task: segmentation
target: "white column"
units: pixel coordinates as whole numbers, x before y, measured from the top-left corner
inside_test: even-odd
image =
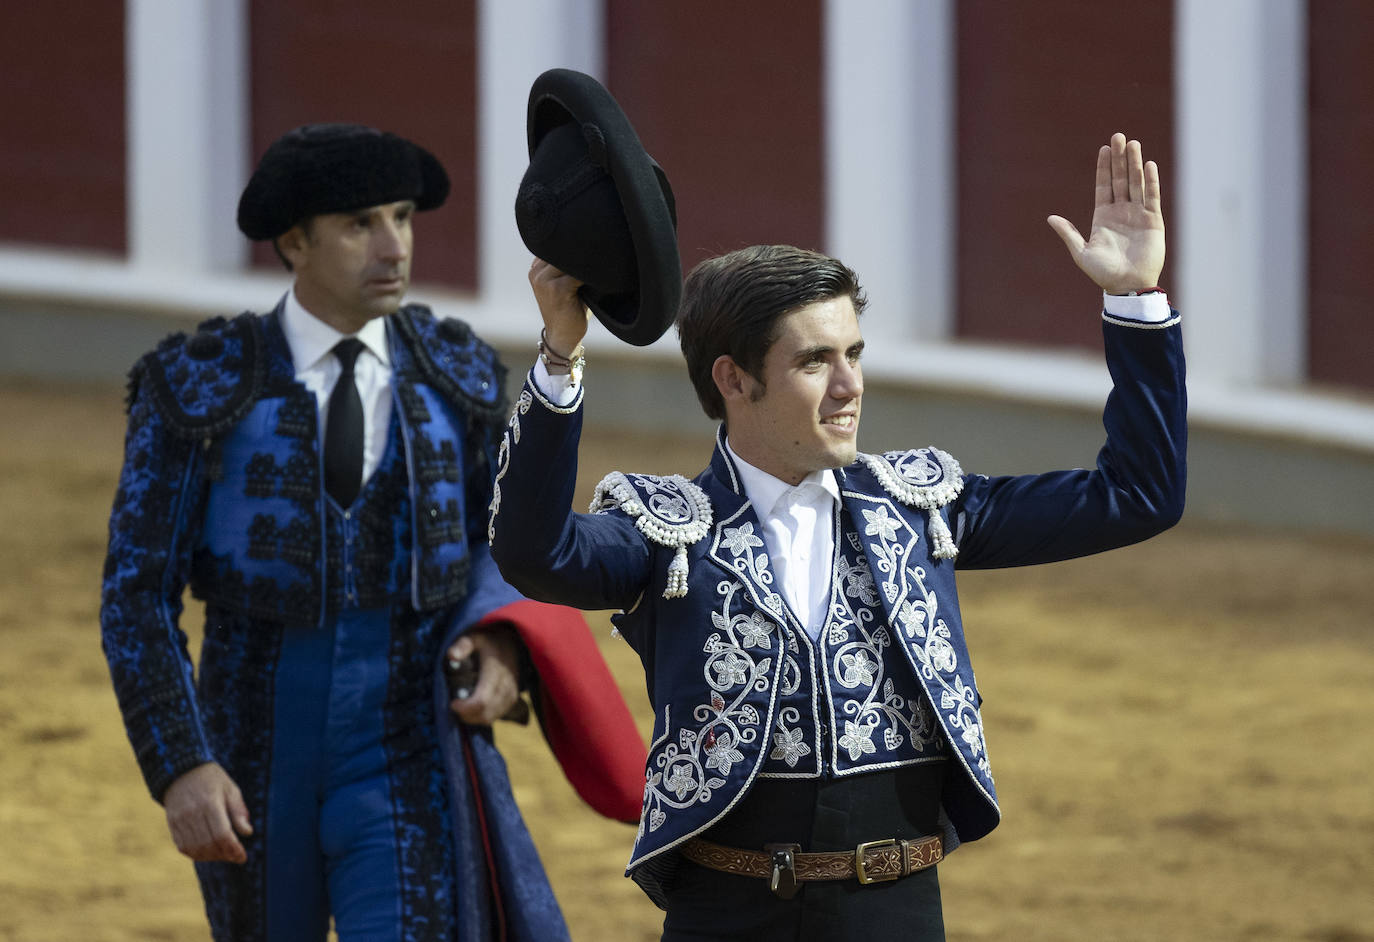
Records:
[[[1190,374],[1205,381],[1226,384],[1286,384],[1304,379],[1306,358],[1306,6],[1303,0],[1176,0],[1177,197],[1174,201],[1183,256],[1172,256],[1176,284],[1169,285],[1185,315]]]
[[[478,166],[480,290],[483,306],[514,305],[513,310],[533,309],[527,279],[531,256],[521,240],[515,223],[514,205],[519,183],[530,161],[526,141],[526,108],[530,87],[539,74],[552,67],[571,68],[604,80],[604,7],[601,0],[480,0],[478,11],[478,104],[480,135]]]
[[[128,237],[130,262],[135,268],[164,269],[193,279],[197,273],[236,270],[246,259],[246,244],[234,225],[237,200],[247,174],[247,69],[245,0],[126,0],[128,139]]]
[[[947,337],[952,330],[954,269],[954,25],[952,0],[826,0],[824,17],[826,248],[859,273],[871,300],[864,327],[867,338],[934,339]]]

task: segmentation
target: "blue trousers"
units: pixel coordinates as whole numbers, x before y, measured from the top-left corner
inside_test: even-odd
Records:
[[[341,940],[388,942],[400,939],[398,866],[387,758],[383,749],[383,707],[387,690],[388,612],[344,611],[328,629],[287,630],[278,660],[271,776],[267,813],[266,912],[270,939],[324,940],[331,910]]]
[[[245,794],[258,833],[245,840],[249,863],[197,865],[217,939],[264,939],[268,942],[324,942],[332,919],[340,942],[429,942],[454,938],[452,821],[445,776],[432,724],[431,692],[426,684],[397,683],[393,668],[391,611],[346,609],[323,628],[281,628],[275,658],[260,695],[270,702],[270,747],[261,778],[243,771]],[[418,913],[413,900],[426,901]]]

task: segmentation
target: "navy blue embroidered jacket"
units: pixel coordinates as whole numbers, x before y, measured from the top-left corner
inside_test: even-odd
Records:
[[[599,487],[589,515],[570,511],[581,421],[581,396],[569,407],[553,405],[528,381],[513,411],[499,458],[490,529],[493,556],[506,579],[531,598],[589,609],[620,609],[614,623],[642,660],[655,717],[640,825],[628,871],[655,897],[655,869],[669,850],[721,819],[771,763],[814,753],[811,775],[843,775],[920,759],[894,730],[887,743],[864,742],[870,731],[846,723],[834,697],[814,696],[809,716],[788,716],[781,708],[794,684],[787,678],[809,659],[818,678],[833,690],[873,679],[874,661],[840,651],[859,634],[835,619],[841,594],[863,600],[883,621],[880,648],[889,647],[927,701],[911,714],[908,734],[933,715],[950,757],[943,795],[947,848],[986,835],[1001,819],[978,711],[981,704],[959,614],[955,569],[1031,565],[1090,554],[1144,540],[1174,524],[1182,513],[1186,472],[1186,393],[1178,315],[1159,325],[1103,318],[1107,361],[1115,385],[1103,414],[1108,437],[1094,468],[1021,476],[966,475],[953,458],[933,447],[865,456],[837,473],[842,497],[829,626],[814,647],[775,591],[760,524],[720,440],[708,468],[695,478],[611,474]]]

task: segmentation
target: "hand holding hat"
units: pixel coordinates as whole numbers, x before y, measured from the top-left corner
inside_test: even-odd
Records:
[[[644,149],[628,119],[610,93],[591,76],[567,69],[552,69],[538,77],[531,88],[527,113],[527,132],[530,160],[516,199],[516,222],[524,242],[533,254],[583,283],[579,293],[584,303],[613,334],[632,345],[648,346],[664,334],[676,317],[682,282],[673,194],[665,174]]]

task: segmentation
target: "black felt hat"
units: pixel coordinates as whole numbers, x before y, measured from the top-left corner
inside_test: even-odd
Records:
[[[516,197],[516,221],[523,241],[533,254],[583,282],[581,299],[611,332],[629,344],[649,345],[665,333],[675,319],[682,285],[674,199],[667,177],[645,150],[624,112],[607,90],[591,76],[567,69],[552,69],[539,76],[531,86],[527,114],[527,133],[530,162]]]
[[[309,124],[291,130],[268,146],[241,196],[237,213],[238,228],[252,240],[274,239],[302,220],[317,214],[347,211],[404,200],[414,200],[419,211],[440,207],[449,193],[449,178],[436,158],[428,151],[397,135],[357,124]]]

